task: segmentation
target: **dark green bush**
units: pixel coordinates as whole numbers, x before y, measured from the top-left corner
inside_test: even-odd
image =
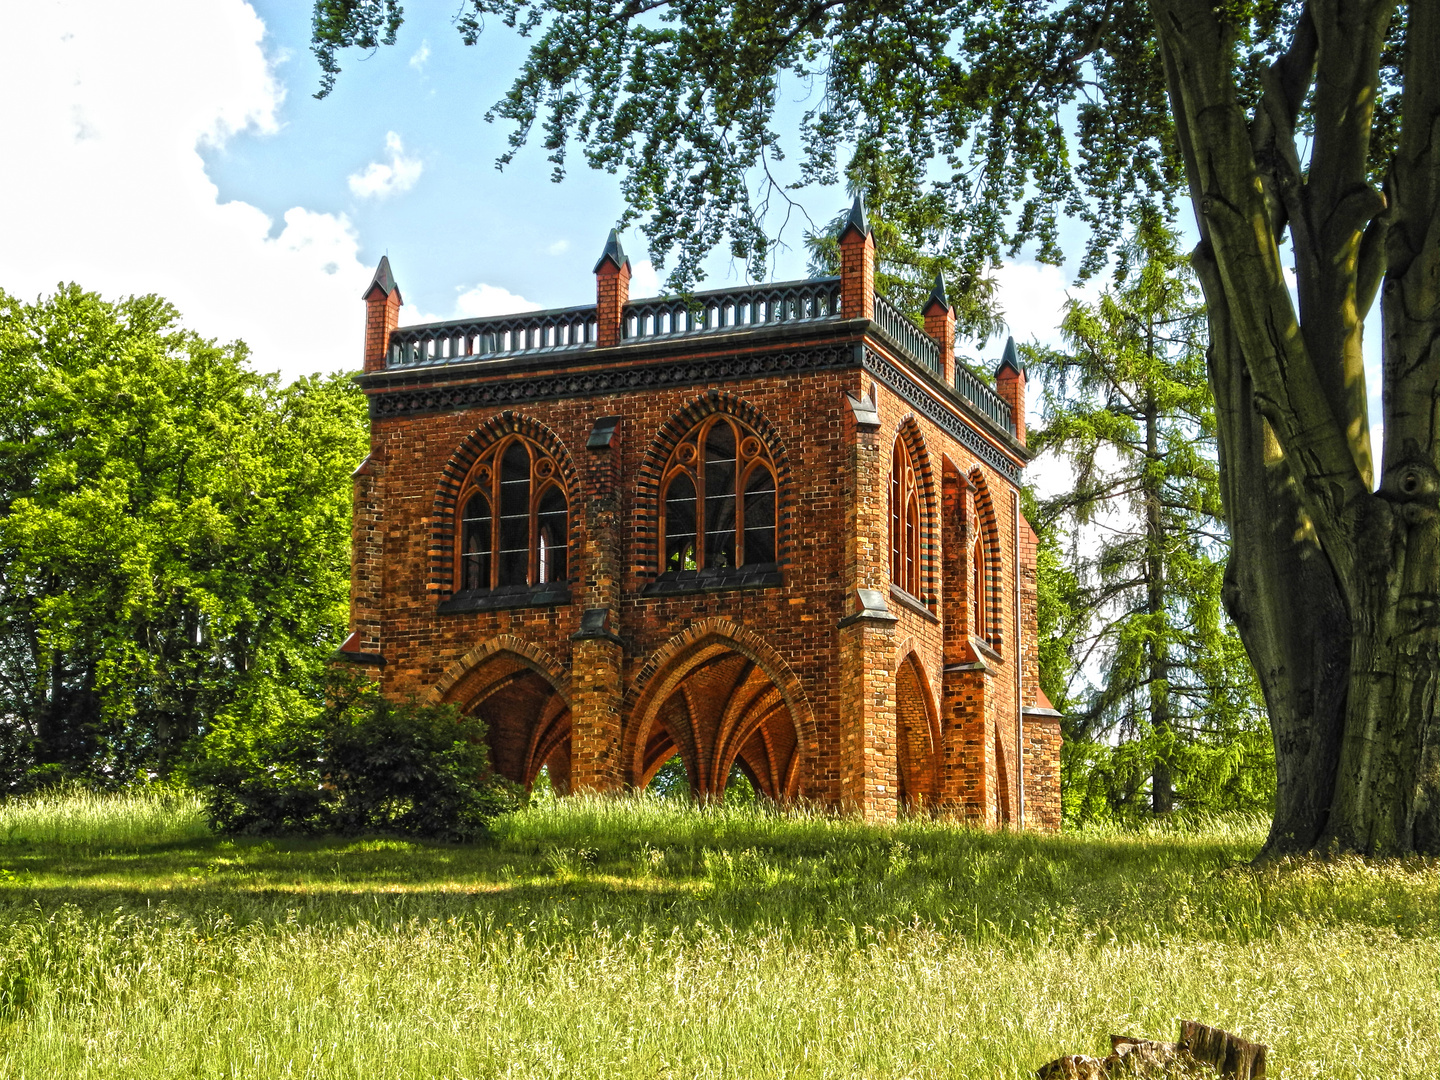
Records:
[[[385,833],[414,837],[465,841],[482,835],[489,820],[520,805],[523,793],[491,770],[483,721],[460,714],[454,707],[388,701],[363,682],[337,677],[331,685],[328,705],[309,718],[274,725],[244,753],[227,759],[211,755],[196,767],[193,778],[205,793],[212,827],[223,834],[337,834]]]

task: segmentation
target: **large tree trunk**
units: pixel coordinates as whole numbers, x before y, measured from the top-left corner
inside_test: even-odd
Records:
[[[1211,315],[1213,376],[1221,425],[1222,470],[1233,548],[1229,603],[1266,691],[1282,780],[1276,824],[1266,852],[1304,849],[1374,853],[1440,850],[1440,469],[1440,190],[1440,150],[1434,137],[1440,116],[1440,4],[1410,4],[1402,135],[1386,199],[1369,184],[1369,142],[1380,55],[1396,0],[1364,0],[1308,5],[1289,48],[1268,71],[1264,96],[1252,118],[1240,100],[1233,71],[1235,28],[1212,0],[1152,0],[1181,151],[1202,236],[1197,262]],[[1385,285],[1386,450],[1379,491],[1374,486],[1360,349],[1361,328],[1383,274]],[[1296,116],[1309,97],[1314,131],[1311,156],[1302,170],[1293,138]],[[1295,251],[1299,317],[1288,290],[1277,242],[1287,234]]]
[[[1309,850],[1324,832],[1333,798],[1349,673],[1350,621],[1331,566],[1318,545],[1277,442],[1253,404],[1253,389],[1234,341],[1213,255],[1207,245],[1200,245],[1192,260],[1209,298],[1211,336],[1209,371],[1215,396],[1221,487],[1232,545],[1222,597],[1256,671],[1266,703],[1275,746],[1277,775],[1275,816],[1262,857]]]

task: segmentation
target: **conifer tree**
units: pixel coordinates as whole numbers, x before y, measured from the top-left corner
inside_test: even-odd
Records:
[[[1150,810],[1165,815],[1180,806],[1251,807],[1268,801],[1273,764],[1258,687],[1234,626],[1221,615],[1221,590],[1227,549],[1218,478],[1215,418],[1203,354],[1205,310],[1176,236],[1157,216],[1144,218],[1121,253],[1120,283],[1092,303],[1069,300],[1061,329],[1068,351],[1032,349],[1032,370],[1043,386],[1044,425],[1032,445],[1058,453],[1073,469],[1074,484],[1047,502],[1040,513],[1067,531],[1082,629],[1071,646],[1074,676],[1096,676],[1086,702],[1072,699],[1067,766],[1072,814],[1094,812],[1082,804],[1102,800],[1114,809],[1134,808],[1148,778]]]

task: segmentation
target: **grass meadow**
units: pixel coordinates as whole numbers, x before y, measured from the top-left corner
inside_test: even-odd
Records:
[[[226,840],[209,835],[198,802],[184,796],[70,794],[0,802],[0,1077],[13,1078],[325,1077],[836,1078],[1022,1077],[1061,1052],[1105,1053],[1110,1032],[1173,1039],[1179,1017],[1201,1020],[1268,1043],[1272,1078],[1440,1077],[1440,861],[1293,861],[1252,869],[1264,823],[1219,821],[1194,831],[1082,832],[1056,837],[987,833],[917,818],[889,826],[749,808],[698,809],[658,800],[566,800],[539,805],[498,822],[491,842],[463,847],[380,839]]]

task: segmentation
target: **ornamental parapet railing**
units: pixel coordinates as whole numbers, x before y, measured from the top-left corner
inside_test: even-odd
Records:
[[[886,334],[907,353],[909,358],[934,375],[943,379],[943,366],[941,361],[939,345],[887,299],[877,292],[874,298],[874,320]]]
[[[955,388],[958,394],[970,402],[1003,429],[1014,435],[1015,427],[1011,405],[981,379],[962,364],[956,363]]]
[[[501,316],[398,327],[391,332],[387,368],[403,368],[594,347],[596,340],[596,306],[588,306],[538,311]]]
[[[803,280],[695,293],[688,299],[675,297],[641,300],[625,306],[620,335],[626,340],[665,338],[756,328],[769,325],[837,319],[841,317],[840,278],[834,277]]]

